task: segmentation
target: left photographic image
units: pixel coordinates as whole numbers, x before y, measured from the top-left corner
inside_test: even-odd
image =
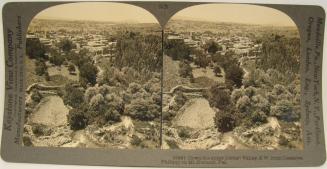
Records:
[[[25,116],[24,128],[22,140],[24,146],[47,147],[66,147],[124,149],[144,148],[153,149],[160,148],[161,90],[162,54],[162,33],[160,25],[152,14],[144,9],[136,6],[121,3],[93,2],[81,2],[58,5],[48,8],[38,13],[30,23],[26,37],[25,73],[26,73]]]

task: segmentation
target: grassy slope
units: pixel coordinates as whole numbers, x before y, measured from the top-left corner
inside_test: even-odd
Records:
[[[59,75],[50,76],[50,81],[46,81],[44,76],[39,76],[35,74],[35,60],[31,59],[26,56],[25,59],[25,63],[26,81],[26,87],[34,83],[40,83],[46,85],[64,85],[68,83],[73,82],[71,80],[66,77]]]

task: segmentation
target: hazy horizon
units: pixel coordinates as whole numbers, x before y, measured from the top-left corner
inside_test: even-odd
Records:
[[[37,19],[64,20],[83,21],[89,21],[110,22],[120,22],[125,23],[123,22],[138,23],[158,23],[155,17],[151,13],[140,7],[132,5],[122,3],[108,2],[79,2],[77,3],[73,3],[63,4],[51,7],[44,10],[39,13],[34,17]]]
[[[261,6],[256,5],[240,4],[205,4],[201,5],[197,5],[189,7],[179,11],[169,19],[174,20],[187,20],[198,21],[217,22],[232,23],[236,23],[254,25],[262,25],[285,26],[292,26],[292,27],[296,26],[292,19],[288,16],[282,12],[272,8]]]
[[[220,23],[233,23],[253,25],[284,26],[289,26],[293,27],[296,26],[292,20],[292,19],[282,12],[272,8],[255,5],[241,4],[204,4],[202,5],[197,5],[189,7],[179,11],[169,19],[172,20],[179,20],[200,21]],[[61,20],[74,21],[89,21],[104,22],[127,23],[158,23],[155,17],[149,12],[143,8],[128,4],[111,2],[80,2],[76,3],[71,3],[54,6],[46,9],[42,11],[35,16],[35,19]]]

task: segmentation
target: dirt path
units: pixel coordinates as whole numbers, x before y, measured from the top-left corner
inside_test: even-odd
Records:
[[[203,129],[211,127],[215,126],[214,125],[214,119],[215,114],[214,110],[210,107],[209,103],[206,99],[202,98],[194,98],[196,99],[191,99],[189,102],[184,105],[185,109],[182,108],[183,111],[178,115],[175,121],[175,125],[177,126],[181,126],[199,129]]]
[[[43,98],[32,115],[30,119],[30,122],[34,123],[43,124],[49,126],[55,126],[66,125],[67,123],[67,115],[69,110],[68,109],[64,104],[62,99],[58,96],[49,96],[44,98]]]

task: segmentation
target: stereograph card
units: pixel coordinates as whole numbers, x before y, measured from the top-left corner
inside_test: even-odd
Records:
[[[244,167],[315,166],[322,165],[326,159],[322,103],[322,68],[325,13],[323,7],[310,5],[262,4],[246,4],[215,2],[106,1],[98,2],[54,2],[7,2],[2,8],[4,47],[5,83],[5,99],[1,151],[1,156],[5,161],[38,163],[122,166],[175,167]]]

